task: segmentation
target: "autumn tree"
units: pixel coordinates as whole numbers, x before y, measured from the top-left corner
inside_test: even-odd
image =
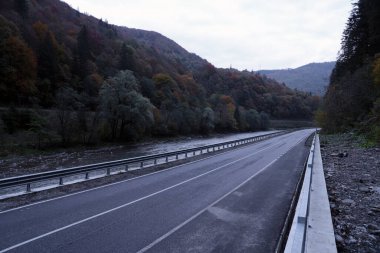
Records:
[[[23,41],[14,25],[1,16],[0,17],[0,29],[1,33],[0,48],[0,98],[3,103],[18,103],[16,104],[31,103],[32,98],[36,93],[37,90],[35,85],[36,83],[36,58],[32,49]]]
[[[236,108],[233,99],[229,96],[217,94],[213,94],[210,99],[213,109],[215,113],[215,118],[216,128],[220,130],[221,131],[227,131],[236,130],[237,128],[237,124],[236,120],[234,116],[235,110]]]
[[[54,33],[49,28],[47,24],[46,24],[39,21],[33,24],[33,29],[38,41],[36,50],[38,66],[37,70],[38,78],[37,87],[39,92],[38,96],[40,100],[40,105],[45,106],[51,106],[54,104],[53,97],[59,87],[64,83],[69,82],[68,65],[68,58],[64,50],[57,40]]]

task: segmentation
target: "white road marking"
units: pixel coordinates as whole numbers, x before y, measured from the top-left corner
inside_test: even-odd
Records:
[[[175,227],[165,234],[158,238],[150,244],[138,251],[137,253],[143,253],[147,251],[181,228],[199,216],[208,209],[215,205],[222,200],[242,186],[255,177],[261,173],[270,166],[281,158],[284,155],[282,155],[272,161],[264,167],[237,186],[227,193],[214,202],[209,205],[208,206],[192,216],[188,219],[182,223]],[[300,143],[300,142],[305,139],[303,138],[287,150],[284,154],[288,152]]]
[[[0,253],[3,253],[27,244],[29,243],[45,237],[51,235],[69,228],[80,224],[96,218],[109,213],[128,206],[138,202],[156,195],[174,188],[189,182],[223,168],[240,161],[257,154],[263,151],[278,145],[278,143],[274,143],[276,144],[271,145],[256,152],[238,159],[234,161],[218,167],[209,171],[176,184],[153,193],[140,198],[135,200],[105,211],[89,217],[70,224],[57,229],[51,231],[25,241],[14,245],[4,249],[0,251]]]
[[[154,172],[139,176],[120,181],[108,184],[77,192],[58,197],[53,198],[21,206],[6,210],[2,211],[0,211],[0,215],[1,214],[9,212],[28,207],[48,202],[64,198],[91,191],[115,185],[138,179],[167,171],[180,167],[199,162],[208,159],[222,155],[228,152],[234,151],[248,147],[247,146],[247,145],[244,146],[224,151],[215,155],[212,155],[195,161],[189,162],[175,166],[169,168]],[[252,143],[248,146],[262,143],[263,142],[257,142],[256,143]],[[289,136],[292,134],[291,132]],[[270,139],[268,140],[272,140],[274,139]]]

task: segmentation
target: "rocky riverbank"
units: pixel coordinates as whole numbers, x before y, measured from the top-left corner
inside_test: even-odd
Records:
[[[338,252],[373,253],[380,253],[380,147],[366,148],[361,147],[359,139],[351,134],[343,134],[339,135],[320,135],[322,157],[333,221]]]
[[[103,162],[141,156],[163,153],[208,145],[256,136],[276,132],[277,131],[265,131],[229,134],[215,134],[208,136],[184,136],[162,139],[153,139],[138,143],[123,145],[112,145],[100,147],[88,148],[84,147],[63,149],[59,151],[43,152],[39,154],[21,155],[15,154],[4,157],[0,157],[0,178],[3,178],[41,172]]]

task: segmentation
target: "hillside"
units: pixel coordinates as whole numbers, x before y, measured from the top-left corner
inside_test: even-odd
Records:
[[[350,130],[355,130],[366,135],[371,142],[376,142],[380,143],[380,37],[380,1],[360,0],[354,5],[342,36],[342,44],[336,65],[333,70],[328,89],[324,97],[323,111],[318,114],[318,120],[325,131],[332,132],[338,132]]]
[[[322,63],[312,63],[293,69],[266,70],[257,71],[257,73],[270,77],[281,83],[285,83],[288,87],[302,91],[306,92],[310,92],[317,95],[322,95],[324,94],[329,83],[329,79],[332,71],[335,65],[335,62],[324,62]]]
[[[4,107],[13,106],[2,117],[2,123],[8,134],[19,131],[32,131],[40,137],[44,139],[59,135],[63,143],[74,142],[93,142],[99,139],[112,140],[133,140],[149,135],[155,136],[212,132],[213,131],[243,131],[267,128],[268,119],[310,119],[319,102],[318,98],[302,92],[292,90],[270,79],[251,72],[228,69],[219,69],[197,55],[190,53],[173,41],[155,32],[116,26],[77,11],[64,2],[57,0],[12,0],[0,2],[1,59],[0,70],[0,105]],[[41,108],[54,112],[47,115],[41,114]],[[18,110],[25,107],[30,108],[27,112]]]

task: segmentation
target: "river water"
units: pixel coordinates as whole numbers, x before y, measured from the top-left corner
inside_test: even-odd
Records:
[[[67,168],[72,167],[109,161],[149,155],[169,152],[198,147],[252,137],[260,135],[272,133],[277,131],[266,131],[264,132],[259,132],[232,134],[221,134],[210,137],[188,137],[174,138],[163,140],[157,140],[130,145],[120,145],[91,149],[73,150],[62,152],[51,153],[47,155],[31,156],[16,156],[0,160],[0,171],[1,178],[5,178],[9,177]],[[0,190],[0,199],[24,194],[26,190],[26,186],[18,186]],[[32,191],[39,191],[57,187],[60,179],[52,179],[50,180],[33,183]],[[86,180],[85,174],[66,177],[63,184],[70,184]],[[104,170],[91,172],[90,178],[102,177],[106,175]],[[116,168],[112,173],[118,173],[124,170],[124,165],[120,168]],[[129,168],[128,170],[139,169],[139,164]]]
[[[262,131],[260,132],[254,132],[231,134],[219,134],[208,137],[188,137],[172,138],[164,140],[156,140],[143,142],[138,144],[122,145],[115,145],[98,148],[92,148],[88,149],[84,148],[51,153],[42,155],[36,155],[16,156],[10,157],[0,160],[0,178],[15,176],[53,170],[109,161],[149,155],[162,153],[192,148],[219,143],[271,133],[277,131]]]

